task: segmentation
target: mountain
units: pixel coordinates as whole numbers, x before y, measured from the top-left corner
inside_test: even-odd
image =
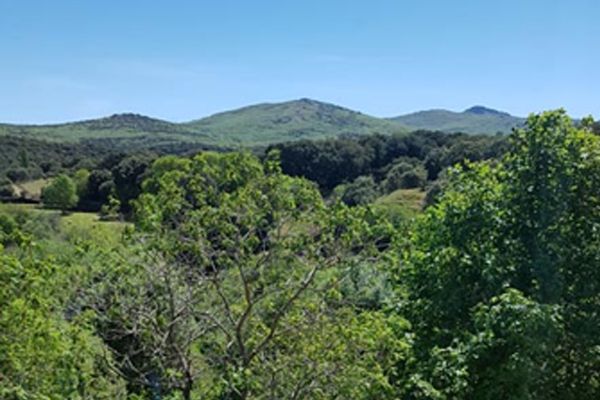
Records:
[[[129,147],[166,148],[204,145],[215,147],[263,146],[274,143],[302,139],[319,139],[343,136],[354,136],[378,133],[383,134],[403,133],[421,129],[454,132],[493,134],[498,132],[507,133],[514,127],[522,124],[524,119],[481,106],[474,106],[462,112],[439,110],[423,111],[389,119],[378,118],[332,104],[309,99],[300,99],[286,102],[258,104],[220,113],[204,118],[182,123],[175,123],[132,113],[117,114],[103,118],[52,125],[28,125],[0,124],[0,135],[25,136],[29,138],[63,142],[81,142],[101,144],[106,147]]]
[[[348,135],[361,135],[378,133],[385,134],[408,131],[395,122],[370,116],[335,105],[308,99],[302,99],[282,103],[270,103],[260,104],[218,114],[202,119],[183,124],[188,129],[198,133],[213,137],[216,141],[234,144],[243,143],[265,144],[284,141],[303,139],[318,139]]]
[[[422,111],[391,118],[391,120],[399,123],[413,130],[421,129],[428,130],[437,130],[447,132],[460,132],[474,134],[495,134],[499,132],[506,134],[511,132],[512,128],[520,126],[525,122],[525,118],[515,117],[505,112],[499,111],[481,106],[474,106],[462,112],[456,112],[438,109]]]
[[[154,139],[167,138],[181,140],[188,140],[194,133],[187,130],[179,124],[148,117],[137,114],[125,113],[102,118],[58,124],[42,125],[28,125],[0,124],[0,134],[18,136],[22,135],[35,139],[41,139],[70,142],[114,138],[142,138],[151,135]]]
[[[152,141],[156,146],[156,142],[187,142],[230,147],[262,145],[300,139],[318,139],[336,137],[343,135],[387,134],[409,132],[406,128],[393,121],[370,116],[345,108],[331,104],[308,99],[301,99],[287,102],[259,104],[217,114],[205,118],[184,123],[173,123],[136,114],[117,114],[104,118],[53,125],[26,125],[0,124],[0,134],[9,135],[25,135],[33,138],[60,141],[94,141],[103,140]]]

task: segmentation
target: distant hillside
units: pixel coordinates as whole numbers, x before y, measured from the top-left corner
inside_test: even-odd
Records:
[[[462,112],[455,112],[444,110],[434,110],[422,111],[397,117],[390,119],[414,130],[418,129],[431,130],[437,130],[447,132],[460,132],[472,134],[483,134],[510,133],[514,127],[522,126],[526,119],[513,116],[507,113],[491,109],[481,106],[474,106]]]
[[[184,123],[174,123],[137,114],[117,114],[103,118],[52,125],[28,125],[0,124],[0,135],[25,136],[29,138],[61,142],[78,142],[97,143],[117,147],[122,145],[131,148],[177,148],[196,145],[231,147],[265,145],[302,139],[319,139],[380,133],[385,135],[422,129],[479,134],[509,133],[513,127],[521,125],[525,120],[505,113],[479,106],[473,107],[463,112],[440,110],[423,111],[389,119],[378,118],[335,105],[308,99],[301,99],[287,102],[259,104],[217,114],[204,118]]]
[[[68,142],[103,139],[125,139],[130,140],[136,138],[151,137],[154,141],[158,140],[173,141],[197,141],[199,137],[178,124],[173,123],[136,114],[116,114],[109,117],[61,124],[41,125],[26,125],[0,124],[0,135],[27,136],[33,139],[41,139],[55,141],[64,141]]]
[[[156,145],[162,143],[184,142],[221,146],[263,145],[300,139],[316,139],[336,137],[342,135],[388,134],[408,131],[393,121],[373,117],[341,107],[308,99],[303,99],[283,103],[261,104],[221,113],[205,118],[185,123],[173,123],[136,114],[118,114],[105,118],[61,124],[47,125],[22,125],[0,124],[0,135],[27,136],[32,138],[59,141],[119,140],[141,144],[147,140]]]
[[[264,144],[302,139],[318,139],[334,137],[345,135],[361,135],[377,133],[388,134],[399,132],[408,132],[405,128],[394,122],[373,117],[335,105],[308,99],[301,99],[282,103],[270,103],[260,104],[218,114],[202,119],[184,124],[185,127],[195,132],[210,136],[219,142],[226,144],[247,143]]]

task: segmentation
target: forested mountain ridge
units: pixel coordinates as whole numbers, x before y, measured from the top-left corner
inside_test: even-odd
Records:
[[[308,99],[302,99],[279,103],[263,103],[220,113],[200,119],[182,123],[175,123],[131,113],[117,114],[108,117],[83,121],[48,125],[30,125],[0,124],[0,135],[25,135],[38,139],[66,141],[89,140],[110,138],[115,139],[151,136],[153,140],[190,142],[226,146],[246,146],[263,145],[301,139],[318,139],[375,134],[407,133],[408,129],[392,121],[371,116],[335,105]]]
[[[477,134],[509,133],[513,127],[522,125],[523,119],[501,112],[480,106],[472,107],[461,113],[442,110],[422,111],[389,119],[376,117],[336,105],[305,98],[297,100],[275,103],[263,103],[223,112],[188,122],[176,123],[132,113],[116,114],[102,118],[57,124],[35,125],[0,124],[0,135],[23,136],[54,141],[74,141],[106,139],[131,142],[133,138],[139,146],[148,140],[155,144],[174,143],[197,143],[219,146],[263,146],[271,144],[306,139],[310,140],[376,134],[390,135],[424,129]]]
[[[404,132],[409,132],[406,128],[394,122],[374,117],[336,105],[309,99],[301,99],[282,103],[267,103],[249,106],[235,110],[217,114],[203,119],[183,124],[192,130],[235,143],[251,142],[263,144],[267,144],[300,139],[321,139],[342,136],[354,136],[372,134],[388,134]]]
[[[507,113],[482,106],[473,106],[461,112],[456,112],[440,109],[426,110],[390,118],[394,121],[413,129],[437,130],[450,133],[459,132],[473,134],[494,134],[498,133],[507,134],[514,128],[524,125],[525,119],[511,115]]]

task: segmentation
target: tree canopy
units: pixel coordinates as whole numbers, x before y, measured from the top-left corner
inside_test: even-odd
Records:
[[[531,115],[525,128],[515,132],[511,139],[511,149],[500,164],[468,164],[452,173],[448,187],[439,205],[431,208],[417,227],[412,251],[406,257],[406,267],[399,269],[399,281],[408,287],[405,309],[415,329],[419,369],[440,396],[454,398],[497,398],[509,391],[517,398],[548,398],[591,399],[599,396],[600,360],[597,353],[600,297],[600,262],[598,250],[600,245],[598,189],[600,185],[600,144],[598,138],[585,129],[577,129],[563,111]]]
[[[216,400],[265,399],[431,399],[596,399],[600,397],[600,141],[591,117],[574,124],[563,110],[533,115],[507,139],[474,139],[423,132],[401,137],[367,137],[285,145],[258,156],[247,152],[205,152],[191,157],[111,154],[88,169],[79,164],[73,178],[58,174],[42,195],[47,206],[67,210],[75,206],[92,208],[105,203],[101,214],[65,213],[30,206],[0,204],[0,398],[9,400],[50,399]],[[424,195],[414,184],[431,187],[428,209],[411,215],[390,217],[376,198],[383,190]],[[30,168],[34,153],[17,152],[19,168]],[[118,211],[131,215],[130,223],[121,221]],[[303,154],[316,165],[300,165]]]
[[[71,209],[76,205],[79,199],[77,192],[77,185],[69,176],[62,174],[52,180],[51,183],[42,190],[42,201],[45,207],[50,208],[55,208],[64,211]]]

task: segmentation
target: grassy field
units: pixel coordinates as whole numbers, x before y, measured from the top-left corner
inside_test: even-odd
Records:
[[[379,198],[375,202],[375,207],[382,209],[388,212],[392,215],[411,218],[416,216],[421,212],[425,195],[426,193],[420,189],[400,189]]]
[[[75,212],[61,217],[60,222],[60,231],[68,240],[79,239],[90,240],[103,245],[117,245],[124,231],[129,224],[117,221],[101,221],[96,213]]]
[[[39,179],[35,180],[29,181],[13,185],[15,192],[18,196],[26,199],[35,200],[40,200],[41,196],[42,189],[49,183],[49,179]]]
[[[83,240],[89,240],[100,245],[113,246],[118,245],[121,237],[125,230],[130,224],[118,221],[101,221],[96,213],[75,212],[64,215],[59,211],[44,209],[32,204],[22,204],[0,203],[0,213],[8,214],[18,219],[20,214],[22,216],[28,215],[29,225],[29,229],[37,236],[43,237],[47,239],[55,239],[64,241]]]

